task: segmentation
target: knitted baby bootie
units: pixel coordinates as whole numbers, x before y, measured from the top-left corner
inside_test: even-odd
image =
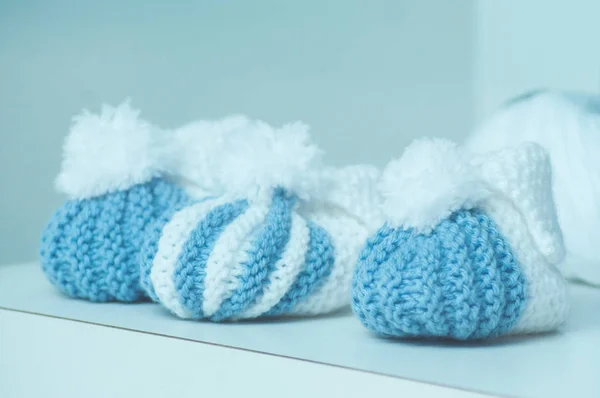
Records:
[[[338,235],[332,216],[322,216],[324,209],[319,206],[308,206],[307,193],[318,190],[311,187],[318,185],[313,168],[320,152],[309,142],[305,125],[293,124],[276,129],[256,121],[251,127],[230,135],[221,155],[222,167],[215,172],[226,187],[225,195],[198,202],[182,209],[169,218],[156,222],[143,247],[142,283],[151,297],[182,318],[220,321],[293,314],[318,314],[333,311],[349,303],[352,268],[366,234],[364,227],[356,226],[345,235]],[[348,214],[337,215],[349,225],[361,224]]]
[[[546,153],[539,145],[528,144],[474,158],[446,140],[421,140],[412,144],[399,160],[392,162],[384,172],[380,186],[384,200],[385,223],[368,241],[360,256],[353,280],[352,305],[354,312],[367,328],[381,335],[399,337],[437,337],[463,340],[488,338],[508,334],[550,331],[560,326],[567,316],[568,304],[565,281],[555,267],[564,255],[562,236],[557,223],[551,188],[551,169]]]
[[[183,190],[159,177],[155,166],[157,154],[150,149],[150,141],[155,127],[137,118],[139,114],[126,103],[116,108],[105,106],[100,115],[84,113],[76,117],[65,143],[62,169],[57,181],[57,188],[69,197],[68,201],[55,212],[42,234],[40,254],[42,268],[49,281],[69,296],[102,302],[107,301],[136,301],[144,298],[144,292],[139,285],[139,268],[137,264],[137,256],[146,226],[167,209],[178,206],[187,200],[187,196]]]
[[[168,134],[139,118],[139,113],[126,102],[117,107],[104,106],[100,116],[86,112],[76,117],[65,143],[62,169],[57,181],[57,188],[70,199],[57,210],[43,232],[41,242],[41,266],[49,281],[69,296],[96,301],[137,301],[147,297],[139,282],[139,253],[148,225],[160,218],[173,213],[191,201],[189,190],[183,188],[188,178],[207,173],[210,165],[196,160],[195,147],[211,147],[213,141],[218,141],[219,130],[234,128],[246,122],[238,117],[211,124],[189,125]],[[199,194],[195,188],[193,195]]]

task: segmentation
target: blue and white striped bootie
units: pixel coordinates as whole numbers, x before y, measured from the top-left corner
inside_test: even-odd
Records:
[[[372,170],[333,170],[321,173],[314,170],[320,152],[309,143],[306,126],[294,123],[277,130],[257,121],[253,127],[231,135],[222,153],[222,168],[214,171],[226,187],[224,195],[201,201],[180,210],[171,217],[156,221],[142,249],[142,284],[150,296],[181,318],[220,321],[283,315],[311,315],[327,313],[349,305],[352,271],[367,232],[362,212],[341,202],[336,202],[337,197],[353,197],[365,204],[357,184],[367,185],[374,180]],[[342,175],[351,177],[327,194],[323,193],[317,201],[306,193],[319,191],[316,187]]]
[[[550,331],[559,327],[565,320],[569,308],[565,281],[554,266],[562,260],[564,253],[562,235],[557,222],[551,188],[551,167],[546,154],[540,146],[530,143],[477,157],[467,154],[448,140],[418,140],[409,146],[401,158],[391,163],[384,171],[380,187],[384,200],[385,224],[369,238],[360,256],[353,280],[352,305],[354,312],[366,327],[380,335],[399,337],[437,337],[463,340],[488,338],[508,334]]]
[[[59,191],[68,196],[68,201],[56,211],[42,233],[40,253],[41,266],[49,281],[69,296],[101,302],[110,301],[130,302],[146,299],[146,295],[140,284],[139,252],[148,226],[158,219],[172,213],[190,202],[190,195],[197,196],[198,190],[184,189],[187,179],[204,175],[203,180],[210,184],[210,165],[195,156],[195,149],[201,147],[205,150],[214,145],[223,132],[242,126],[247,121],[236,117],[211,123],[196,123],[171,132],[165,132],[139,118],[139,111],[132,109],[127,101],[117,107],[105,106],[98,115],[85,112],[75,117],[70,132],[65,141],[62,169],[56,181]]]

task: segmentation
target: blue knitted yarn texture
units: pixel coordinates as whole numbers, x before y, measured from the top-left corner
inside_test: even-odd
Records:
[[[265,315],[274,316],[287,314],[293,311],[297,304],[301,302],[320,286],[323,282],[331,273],[334,263],[334,247],[328,233],[321,227],[314,223],[308,222],[309,234],[309,242],[306,255],[306,260],[302,270],[296,278],[290,288],[276,305],[269,310]]]
[[[254,305],[262,297],[281,258],[288,247],[291,238],[292,216],[295,198],[289,195],[282,189],[278,189],[274,192],[267,214],[257,227],[251,236],[239,236],[240,241],[248,240],[250,244],[243,257],[245,260],[237,266],[239,272],[235,274],[230,273],[229,278],[236,278],[235,288],[220,304],[217,310],[211,314],[204,314],[207,262],[220,237],[230,224],[249,210],[252,205],[246,200],[240,200],[217,205],[202,218],[185,239],[180,252],[176,256],[173,273],[167,277],[172,278],[177,299],[193,319],[206,319],[217,322],[239,318],[242,313]],[[294,307],[322,285],[330,274],[334,263],[334,250],[329,236],[324,229],[316,225],[308,223],[309,229],[309,239],[301,271],[277,304],[261,315],[278,315],[290,312]],[[169,220],[165,217],[154,224],[142,249],[142,283],[154,301],[160,301],[149,278],[155,257],[160,256],[158,243],[161,238],[161,232]]]
[[[362,323],[369,329],[380,335],[399,337],[439,337],[463,340],[493,337],[507,333],[517,322],[525,304],[526,298],[526,280],[508,244],[493,221],[481,210],[459,210],[439,224],[431,233],[423,234],[386,225],[370,238],[362,252],[354,275],[352,294],[352,308]]]
[[[55,212],[42,234],[40,254],[42,268],[49,281],[63,292],[70,296],[97,302],[116,301],[131,302],[147,298],[139,283],[140,277],[138,254],[148,225],[170,209],[177,208],[188,201],[188,197],[182,189],[157,177],[146,183],[136,185],[127,190],[106,194],[98,197],[80,200],[70,200]]]

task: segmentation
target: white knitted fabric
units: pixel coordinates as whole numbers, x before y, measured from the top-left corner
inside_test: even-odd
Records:
[[[312,315],[330,312],[350,305],[351,286],[354,269],[360,253],[368,236],[381,225],[383,218],[381,207],[381,197],[377,189],[380,171],[371,165],[354,165],[341,168],[323,168],[319,173],[321,191],[317,199],[300,207],[299,212],[302,216],[324,228],[332,239],[335,252],[334,267],[325,283],[307,299],[296,306],[291,313],[295,315]]]
[[[489,154],[474,161],[480,168],[483,179],[491,186],[499,190],[500,195],[493,195],[479,205],[496,223],[500,231],[510,245],[521,267],[527,283],[525,307],[517,324],[510,332],[517,333],[539,332],[554,330],[564,322],[568,314],[569,304],[565,280],[555,266],[564,258],[564,248],[561,231],[557,221],[552,194],[551,169],[546,152],[537,144],[526,143],[518,147]]]
[[[484,161],[479,160],[483,178],[491,185],[498,189],[514,203],[521,213],[532,237],[538,249],[550,264],[558,264],[564,257],[564,248],[562,232],[558,223],[552,189],[552,171],[548,156],[545,150],[537,144],[531,143],[525,143],[517,147],[507,149],[486,155]]]
[[[368,235],[368,230],[366,226],[338,208],[327,206],[300,209],[302,215],[324,228],[329,234],[333,242],[335,257],[333,269],[324,284],[315,292],[304,301],[300,303],[293,309],[292,314],[299,315],[311,315],[325,313],[350,305],[350,292],[353,273],[360,252]]]
[[[317,178],[319,182],[317,186],[320,191],[315,195],[314,200],[317,204],[329,204],[333,208],[345,211],[347,215],[354,217],[371,231],[375,230],[383,223],[382,200],[378,187],[381,175],[380,170],[371,165],[352,165],[340,168],[326,167],[319,170]]]
[[[598,204],[600,197],[600,95],[591,93],[548,90],[540,90],[520,95],[502,106],[467,138],[466,145],[469,149],[479,152],[493,151],[530,141],[538,143],[548,152],[553,170],[553,187],[559,222],[564,235],[566,250],[566,259],[560,265],[559,269],[569,278],[583,281],[600,286],[600,253],[597,249],[597,243],[600,239],[600,230],[596,227],[600,221],[600,208]]]

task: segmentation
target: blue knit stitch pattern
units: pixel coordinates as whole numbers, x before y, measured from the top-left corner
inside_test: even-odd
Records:
[[[56,211],[42,233],[40,252],[40,260],[43,271],[51,283],[69,296],[99,302],[116,301],[131,302],[147,298],[139,282],[140,274],[138,260],[138,254],[147,226],[164,212],[187,200],[187,196],[183,190],[159,178],[155,178],[146,183],[136,185],[127,190],[107,194],[93,198],[68,201]]]
[[[210,317],[212,321],[219,321],[232,318],[246,310],[261,297],[265,287],[268,283],[270,274],[275,268],[275,264],[280,258],[290,238],[292,210],[296,198],[288,196],[283,189],[277,189],[274,193],[269,211],[265,218],[262,228],[248,253],[248,260],[242,264],[243,272],[238,278],[239,286],[221,305],[218,311]]]
[[[331,239],[326,231],[314,223],[308,222],[309,234],[309,240],[308,251],[306,255],[306,260],[302,270],[296,278],[291,287],[276,305],[264,315],[275,316],[285,314],[289,312],[323,284],[331,273],[334,263],[334,250]]]
[[[482,211],[474,209],[457,211],[437,225],[432,232],[425,234],[384,225],[367,243],[360,256],[353,280],[352,297],[352,309],[367,328],[380,335],[398,337],[436,337],[463,340],[489,338],[505,334],[513,328],[522,313],[526,300],[526,281],[519,265],[508,244],[493,221]]]
[[[245,199],[221,205],[212,210],[194,229],[185,243],[178,257],[174,277],[175,286],[183,306],[191,313],[194,318],[203,318],[203,295],[207,261],[216,242],[225,227],[247,210],[249,204]]]
[[[248,236],[240,236],[239,240],[248,240],[244,261],[238,265],[240,273],[235,275],[236,286],[219,305],[215,312],[207,315],[203,311],[206,288],[206,271],[209,258],[220,236],[228,226],[247,211],[253,204],[246,200],[235,201],[215,206],[198,223],[185,239],[177,256],[172,278],[179,302],[193,319],[207,319],[215,322],[236,319],[261,299],[269,285],[280,260],[290,244],[294,207],[297,199],[282,189],[276,189],[273,194],[267,211],[264,218]],[[334,248],[331,237],[323,228],[311,222],[307,222],[308,238],[306,253],[302,253],[304,263],[280,301],[272,308],[257,316],[270,316],[287,314],[325,283],[332,271],[334,264]],[[149,277],[154,259],[158,254],[158,242],[166,225],[175,212],[162,216],[149,230],[142,251],[142,283],[148,293],[154,300],[158,300]]]

